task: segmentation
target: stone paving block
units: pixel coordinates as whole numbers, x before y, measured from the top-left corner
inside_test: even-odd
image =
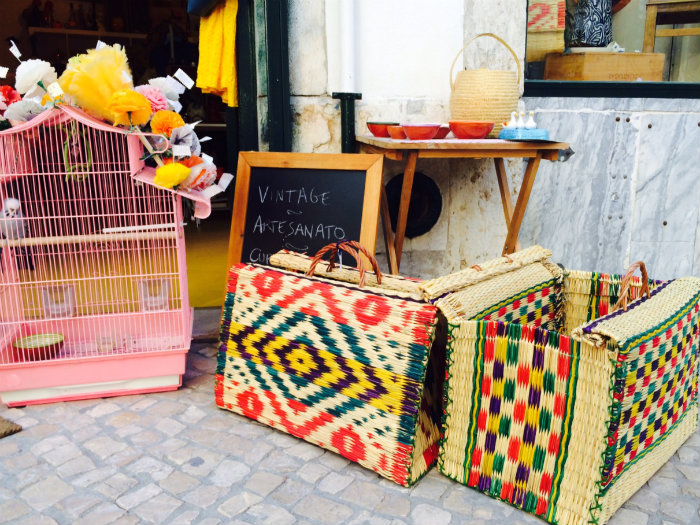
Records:
[[[161,493],[133,508],[132,512],[146,522],[160,525],[182,505],[182,501],[179,500],[166,493]]]
[[[378,506],[376,510],[387,516],[396,516],[405,517],[410,513],[411,507],[411,498],[395,494],[387,494]]]
[[[297,475],[306,481],[310,483],[314,483],[318,480],[326,475],[329,471],[329,469],[323,465],[313,462],[304,464],[297,472]]]
[[[273,449],[271,453],[266,456],[260,463],[259,467],[263,469],[268,470],[282,474],[294,472],[298,470],[303,463],[300,459],[291,456],[279,449]]]
[[[81,428],[76,430],[72,433],[72,437],[76,442],[81,443],[89,439],[100,435],[103,433],[103,429],[99,425],[92,423]]]
[[[266,496],[284,482],[285,478],[269,472],[261,471],[255,471],[245,483],[245,488],[253,492],[263,496]]]
[[[117,499],[116,502],[118,506],[124,509],[129,510],[146,501],[162,493],[162,489],[157,485],[153,483],[148,483],[150,484],[138,488],[125,494]]]
[[[343,491],[339,495],[341,499],[354,504],[362,508],[377,510],[386,494],[383,490],[379,489],[375,484],[364,481],[358,481],[356,480]]]
[[[410,517],[412,522],[419,525],[429,523],[432,525],[447,525],[451,523],[452,519],[451,513],[445,510],[435,506],[426,504],[418,504],[413,510]]]
[[[16,440],[5,439],[0,441],[0,458],[4,457],[8,457],[17,454],[19,451],[19,447]]]
[[[446,496],[442,499],[442,504],[445,509],[452,511],[461,515],[471,515],[472,509],[472,505],[474,501],[473,496],[476,494],[475,491],[467,492],[464,487],[455,484],[448,492]]]
[[[39,511],[46,509],[74,492],[74,488],[56,476],[41,477],[42,479],[28,487],[19,494],[30,506]]]
[[[26,470],[38,464],[38,458],[29,452],[27,453],[8,458],[0,462],[0,464],[4,465],[5,471],[10,472],[14,471],[17,472]]]
[[[198,524],[202,522],[197,519],[202,511],[190,509],[183,512],[178,515],[170,521],[169,520],[168,525],[191,525],[196,519]]]
[[[176,420],[172,418],[167,417],[158,421],[155,428],[161,432],[169,436],[174,436],[186,428],[183,424]]]
[[[73,442],[64,435],[60,434],[58,435],[54,435],[41,440],[30,448],[30,451],[34,454],[40,456],[52,451],[54,449],[73,444]]]
[[[75,479],[71,481],[71,484],[78,487],[85,488],[97,482],[102,481],[115,474],[118,470],[113,466],[105,466],[107,467],[102,467],[89,471]]]
[[[84,514],[90,509],[103,502],[103,500],[92,494],[75,494],[65,498],[55,505],[57,509],[67,516],[70,520],[71,523]]]
[[[325,451],[323,455],[318,460],[324,465],[335,471],[339,471],[348,466],[350,463],[348,460],[339,455],[329,451]]]
[[[247,491],[244,491],[224,501],[218,508],[218,512],[227,517],[232,518],[247,511],[252,506],[261,502],[264,499],[260,496]]]
[[[225,494],[230,492],[223,488],[210,485],[201,485],[184,493],[180,496],[187,502],[205,509],[211,506]]]
[[[141,415],[135,412],[127,411],[129,412],[119,412],[108,418],[105,424],[116,429],[122,429],[126,427],[135,426],[139,427],[135,424],[141,421]]]
[[[73,525],[103,525],[110,524],[114,522],[125,515],[125,510],[110,502],[105,502],[95,507],[87,514],[76,521]]]
[[[190,406],[182,413],[177,416],[177,419],[181,422],[187,425],[195,424],[200,421],[207,416],[206,412],[195,406]]]
[[[58,525],[58,522],[49,516],[39,515],[40,516],[23,517],[14,522],[13,525]]]
[[[98,436],[86,442],[82,445],[95,455],[99,459],[103,460],[128,447],[124,442],[117,441],[107,436]]]
[[[223,460],[216,468],[209,477],[209,482],[216,486],[225,487],[229,487],[246,477],[250,473],[250,468],[243,463],[231,460]]]
[[[127,466],[126,470],[131,473],[136,474],[144,473],[149,475],[152,480],[157,481],[163,480],[165,478],[173,472],[173,467],[155,458],[148,456],[142,456]]]
[[[697,525],[697,520],[698,504],[694,505],[686,501],[683,501],[677,498],[673,498],[671,499],[662,499],[661,504],[661,509],[662,513],[678,521],[683,524],[692,525]]]
[[[325,493],[335,494],[346,488],[355,479],[351,476],[341,475],[335,472],[331,472],[317,484],[317,488]]]
[[[285,505],[290,505],[295,503],[308,494],[313,490],[313,486],[293,479],[287,479],[281,486],[270,494],[270,498],[276,502]]]
[[[104,401],[96,405],[86,411],[86,414],[93,418],[97,419],[121,410],[121,406],[112,401]]]
[[[67,479],[73,476],[90,471],[96,468],[95,464],[87,457],[81,454],[80,456],[64,463],[56,469],[57,474],[63,479]]]
[[[178,471],[174,471],[158,483],[160,486],[169,492],[175,495],[178,495],[191,489],[201,483],[197,479],[187,474]]]
[[[324,454],[324,449],[318,446],[304,441],[301,441],[286,450],[287,453],[292,456],[296,457],[306,462],[310,461]]]
[[[31,512],[33,510],[26,503],[17,498],[14,498],[0,503],[0,514],[3,520],[11,520],[19,518]]]
[[[303,499],[292,509],[295,515],[307,518],[313,521],[328,524],[336,524],[348,519],[353,515],[352,509],[346,505],[337,502],[314,494],[310,494]]]
[[[648,516],[643,512],[627,509],[621,509],[609,520],[608,525],[647,525],[648,521]]]
[[[128,476],[121,472],[118,472],[101,483],[96,485],[95,490],[108,497],[112,500],[117,498],[140,483],[137,480]]]
[[[269,525],[293,525],[296,521],[296,517],[282,507],[263,503],[251,506],[243,517],[244,518],[250,516],[249,520],[251,523]]]
[[[435,501],[439,499],[450,487],[454,482],[438,474],[433,470],[415,485],[411,489],[411,497],[421,498]]]

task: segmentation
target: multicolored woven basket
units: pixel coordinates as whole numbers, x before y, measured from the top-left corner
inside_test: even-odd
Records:
[[[381,280],[380,275],[347,269],[319,270],[320,274],[330,278],[312,277],[286,270],[239,263],[231,269],[221,326],[221,338],[215,387],[218,406],[238,413],[340,454],[404,486],[412,485],[436,462],[438,450],[441,390],[444,373],[444,347],[431,350],[438,331],[436,307],[423,301],[416,281],[394,277]],[[289,252],[280,252],[271,258],[271,264],[294,270],[308,271],[312,264],[311,258]],[[366,279],[369,283],[362,288],[356,284]]]
[[[518,254],[421,285],[427,299],[440,308],[448,320],[447,359],[443,431],[437,468],[450,478],[554,523],[577,525],[604,522],[661,467],[696,429],[698,422],[698,357],[700,278],[684,278],[666,282],[586,272],[567,272],[547,261],[551,253],[536,246]],[[638,297],[647,283],[651,291],[646,298],[637,299],[624,309],[612,310],[620,295]]]

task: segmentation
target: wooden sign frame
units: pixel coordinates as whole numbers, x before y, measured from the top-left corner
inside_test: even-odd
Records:
[[[365,171],[365,180],[360,239],[356,239],[371,253],[375,253],[377,237],[382,181],[383,156],[378,154],[336,154],[269,152],[240,152],[239,156],[228,251],[228,268],[241,261],[249,198],[251,167],[278,168],[359,171]]]

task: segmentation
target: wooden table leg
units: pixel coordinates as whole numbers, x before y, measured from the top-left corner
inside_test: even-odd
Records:
[[[643,41],[643,53],[653,53],[654,51],[655,44],[656,24],[658,9],[656,5],[646,6],[646,11],[645,27]]]
[[[384,234],[385,245],[391,274],[398,274],[399,270],[396,258],[396,250],[394,242],[393,232],[389,210],[388,202],[385,188],[382,184],[381,195],[380,210]]]
[[[513,206],[508,183],[507,175],[503,158],[494,158],[497,177],[502,204],[507,228],[509,228],[513,214]],[[520,242],[516,239],[515,251],[520,251]]]
[[[535,157],[529,159],[513,213],[508,229],[507,235],[503,250],[503,255],[509,254],[514,252],[518,239],[519,232],[535,178],[540,161],[542,157],[541,151]]]
[[[412,188],[417,159],[418,155],[418,151],[409,151],[405,163],[399,209],[396,228],[395,245],[397,273],[400,266],[403,245]]]

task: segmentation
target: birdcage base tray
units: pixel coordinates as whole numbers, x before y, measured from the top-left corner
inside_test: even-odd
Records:
[[[176,390],[182,385],[182,375],[171,375],[110,382],[63,386],[59,387],[30,389],[5,392],[0,392],[0,398],[9,407],[13,407],[96,398],[150,393]]]

